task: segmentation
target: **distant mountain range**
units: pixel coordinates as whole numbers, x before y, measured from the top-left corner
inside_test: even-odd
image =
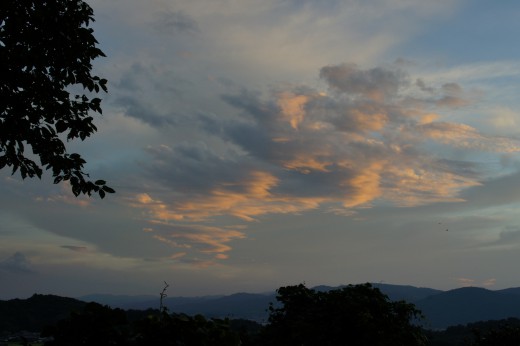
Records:
[[[467,287],[447,291],[404,285],[397,285],[374,283],[373,286],[378,288],[392,300],[404,300],[415,305],[425,316],[424,327],[434,329],[443,329],[449,326],[464,324],[480,321],[504,319],[510,317],[520,318],[520,288],[510,288],[502,290],[491,290],[474,287]],[[261,323],[267,323],[269,302],[276,304],[276,292],[258,294],[240,293],[224,296],[180,297],[165,298],[165,304],[171,312],[183,312],[191,315],[200,314],[210,317],[244,318]],[[159,308],[159,298],[152,296],[130,296],[92,295],[77,298],[84,301],[93,301],[114,307],[143,310],[149,308]],[[316,286],[314,290],[325,291],[342,287]]]
[[[513,288],[505,290],[493,291],[482,288],[472,287],[467,287],[448,291],[427,297],[415,302],[415,304],[423,313],[427,317],[426,326],[434,329],[480,321],[504,319],[510,317],[520,318],[520,288]]]
[[[411,286],[382,284],[372,284],[393,300],[403,300],[415,304],[423,313],[425,317],[424,326],[429,329],[439,329],[481,321],[505,319],[511,317],[520,318],[520,288],[512,288],[501,290],[490,290],[482,288],[468,287],[445,291]],[[52,323],[67,316],[73,310],[81,310],[86,302],[95,302],[115,308],[121,308],[127,310],[159,309],[159,297],[143,296],[104,295],[100,294],[71,298],[37,294],[27,299],[14,299],[0,302],[0,330],[13,330],[22,323],[29,330],[38,330],[44,321]],[[170,312],[183,313],[190,315],[201,314],[207,317],[214,317],[236,319],[246,319],[262,323],[267,322],[269,303],[276,304],[276,292],[264,293],[238,293],[230,295],[191,297],[167,297],[164,302]],[[317,286],[314,290],[325,291],[341,287]]]

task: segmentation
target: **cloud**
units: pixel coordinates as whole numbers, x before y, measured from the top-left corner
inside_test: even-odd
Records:
[[[520,63],[517,61],[496,61],[492,62],[479,62],[457,66],[451,68],[441,72],[437,71],[435,72],[422,74],[422,78],[425,80],[434,81],[444,83],[452,83],[452,81],[456,80],[463,83],[473,82],[478,80],[495,79],[502,77],[511,77],[520,75]]]
[[[510,250],[517,249],[520,245],[520,230],[516,227],[507,227],[499,232],[497,239],[484,241],[476,246],[480,249],[487,249],[506,250]]]
[[[475,284],[476,280],[467,278],[458,278],[457,280],[460,286],[465,287],[473,286]]]
[[[461,124],[444,122],[431,122],[426,124],[422,124],[416,127],[419,132],[428,138],[433,139],[442,143],[457,147],[469,149],[475,149],[481,151],[493,151],[505,153],[517,152],[520,151],[520,140],[515,138],[485,135],[479,132],[473,127],[465,124]]]
[[[453,150],[475,153],[516,152],[520,147],[517,139],[483,134],[470,125],[446,121],[436,112],[453,110],[468,104],[454,99],[465,99],[463,87],[455,83],[444,83],[440,86],[429,86],[424,82],[411,83],[406,71],[392,65],[365,69],[353,64],[328,65],[320,70],[320,76],[328,85],[326,93],[304,85],[283,85],[272,88],[268,94],[243,89],[235,93],[222,95],[222,100],[238,112],[237,117],[221,117],[201,113],[194,120],[207,134],[206,140],[184,141],[174,145],[156,145],[145,148],[150,160],[144,167],[151,190],[128,200],[131,205],[144,211],[149,222],[168,225],[174,230],[154,232],[154,238],[175,247],[185,247],[205,253],[217,254],[212,260],[228,256],[231,241],[245,238],[243,231],[226,227],[231,222],[245,226],[262,218],[277,214],[297,214],[315,210],[331,211],[344,215],[352,215],[358,208],[369,208],[379,203],[410,207],[440,202],[459,202],[464,200],[463,190],[480,185],[485,176],[474,162],[456,159],[446,154]],[[216,222],[221,225],[213,229],[207,225]]]
[[[36,273],[33,269],[30,261],[25,255],[20,252],[16,252],[11,256],[0,262],[0,272],[4,272],[16,274],[20,273],[25,274]]]
[[[496,285],[496,279],[494,278],[489,279],[485,280],[482,284],[484,287],[491,287]]]
[[[279,214],[296,213],[317,208],[322,200],[321,198],[284,196],[283,194],[276,194],[272,192],[278,184],[278,179],[267,172],[251,171],[249,177],[241,181],[231,182],[225,182],[204,194],[191,194],[184,196],[177,201],[166,202],[154,199],[148,194],[140,194],[131,202],[133,206],[146,208],[148,213],[154,220],[163,221],[176,221],[199,222],[211,220],[219,216],[231,216],[246,221],[254,221],[256,217],[268,214]]]
[[[462,88],[459,84],[455,83],[447,83],[443,84],[441,88],[443,95],[440,99],[436,100],[436,105],[440,107],[456,108],[465,106],[469,104],[470,100],[466,97]]]
[[[159,113],[154,109],[155,107],[151,104],[141,101],[136,98],[129,96],[120,96],[113,102],[116,106],[121,108],[126,116],[132,117],[140,120],[147,124],[153,126],[158,127],[166,125],[172,125],[176,123],[172,118],[165,115]]]
[[[298,125],[302,122],[305,114],[304,108],[309,99],[304,95],[297,95],[287,92],[285,92],[280,94],[278,101],[278,105],[281,110],[281,114],[286,117],[292,128],[298,129]]]
[[[487,279],[482,282],[477,282],[477,280],[468,278],[458,278],[457,280],[460,286],[465,287],[481,286],[486,287],[491,287],[496,285],[496,279],[494,278]]]
[[[520,173],[517,171],[511,174],[502,172],[503,168],[499,166],[501,171],[495,174],[491,177],[482,182],[482,184],[464,190],[459,194],[461,199],[467,201],[459,206],[459,210],[463,210],[469,212],[476,209],[481,210],[495,210],[499,207],[505,211],[510,208],[501,208],[508,205],[517,205],[520,201],[520,186],[518,182],[520,178]],[[503,230],[504,234],[510,232],[517,230],[509,227]]]
[[[164,34],[176,34],[189,33],[193,34],[199,31],[199,28],[197,22],[191,16],[181,10],[176,12],[168,10],[169,11],[160,11],[155,14],[155,19],[153,24],[157,31]]]
[[[67,249],[72,251],[77,252],[83,253],[84,252],[88,252],[88,248],[84,246],[78,246],[66,245],[62,245],[61,248]]]
[[[500,106],[494,108],[490,110],[491,117],[486,120],[486,124],[494,127],[498,129],[506,130],[510,131],[516,129],[519,121],[519,116],[518,112],[512,109],[507,107]]]
[[[354,96],[358,95],[376,101],[382,101],[386,98],[395,96],[402,85],[405,82],[402,75],[399,70],[392,70],[379,67],[366,70],[359,69],[356,64],[344,64],[340,65],[323,67],[320,71],[320,77],[324,79],[332,89],[344,93]]]

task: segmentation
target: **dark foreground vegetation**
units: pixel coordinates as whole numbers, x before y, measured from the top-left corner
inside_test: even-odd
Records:
[[[50,346],[79,345],[218,345],[372,345],[465,345],[469,346],[490,345],[520,345],[520,319],[482,322],[448,328],[442,331],[424,330],[421,325],[423,317],[414,305],[403,301],[392,301],[378,289],[369,284],[348,286],[328,291],[317,291],[301,285],[282,287],[277,290],[277,302],[267,307],[269,314],[268,322],[264,325],[249,320],[208,318],[201,315],[190,316],[185,314],[169,313],[167,309],[157,310],[124,310],[95,303],[76,303],[68,298],[55,297],[55,310],[39,309],[45,296],[36,295],[30,298],[34,311],[41,310],[39,317],[46,320],[48,325],[42,328],[35,317],[30,326],[40,328],[42,339],[39,344]],[[6,331],[12,332],[19,320],[11,318],[12,323],[0,325]],[[22,302],[17,301],[17,308],[35,316]],[[65,308],[73,311],[65,316],[59,307],[63,303]],[[20,344],[35,344],[35,341],[25,339]],[[20,311],[11,310],[12,315],[17,315]]]

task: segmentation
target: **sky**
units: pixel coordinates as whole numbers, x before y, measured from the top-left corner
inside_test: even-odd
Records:
[[[83,142],[68,142],[68,151],[80,153],[87,161],[86,169],[93,179],[103,179],[118,192],[103,199],[73,196],[66,184],[54,185],[50,176],[26,181],[4,169],[0,173],[0,299],[23,298],[39,293],[74,297],[94,293],[159,295],[166,280],[170,297],[272,291],[282,286],[304,283],[308,286],[381,282],[447,290],[468,285],[496,289],[520,286],[520,139],[520,23],[519,1],[449,0],[430,1],[414,0],[149,0],[89,0],[95,14],[94,33],[107,57],[94,61],[94,73],[109,80],[108,93],[102,95],[103,116],[96,116],[97,133]]]

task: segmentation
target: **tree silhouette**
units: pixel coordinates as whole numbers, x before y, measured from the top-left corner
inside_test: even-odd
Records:
[[[412,322],[420,317],[420,313],[413,305],[403,301],[393,302],[377,288],[373,288],[370,284],[358,285],[350,285],[344,288],[325,292],[318,292],[301,285],[295,286],[281,287],[278,291],[277,299],[283,306],[274,308],[271,304],[269,322],[262,334],[263,344],[276,345],[407,345],[427,345],[427,339],[422,332],[420,327]]]
[[[51,170],[56,184],[62,181],[69,181],[74,195],[98,193],[101,198],[114,191],[103,180],[91,181],[88,174],[82,170],[86,162],[79,154],[67,152],[64,140],[85,139],[97,130],[90,112],[102,113],[100,105],[101,99],[92,96],[101,90],[107,92],[107,80],[91,74],[93,60],[105,55],[97,46],[97,42],[89,25],[94,21],[92,8],[82,0],[1,0],[0,7],[0,168],[11,167],[13,175],[18,171],[22,178],[35,177],[41,178],[43,169]],[[32,153],[27,154],[26,147],[31,147]]]

